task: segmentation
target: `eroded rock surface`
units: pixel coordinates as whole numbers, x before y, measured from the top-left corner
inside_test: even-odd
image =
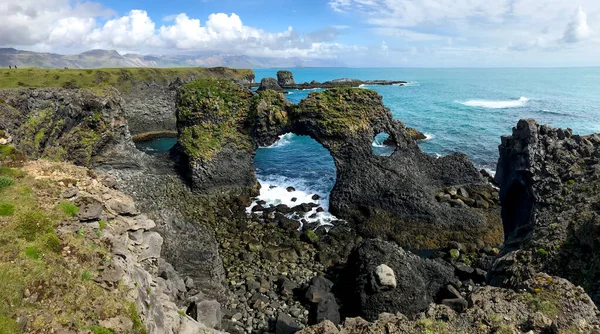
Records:
[[[339,289],[345,294],[347,311],[348,315],[361,316],[368,320],[376,320],[381,313],[401,313],[412,316],[427,309],[441,288],[456,280],[453,269],[449,265],[431,260],[421,258],[404,250],[393,243],[377,240],[367,240],[357,246],[349,258],[347,266],[343,276],[348,283]]]
[[[565,130],[537,124],[534,120],[521,120],[513,130],[513,135],[502,137],[496,179],[501,185],[500,196],[506,241],[501,258],[495,265],[492,282],[496,284],[515,286],[540,271],[568,279],[575,284],[580,285],[590,294],[596,303],[600,303],[600,260],[597,255],[600,249],[600,217],[598,213],[600,197],[600,135],[585,136],[573,135],[570,129]]]

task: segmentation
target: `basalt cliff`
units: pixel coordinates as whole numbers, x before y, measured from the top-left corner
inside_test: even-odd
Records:
[[[136,69],[32,72],[15,80],[22,84],[3,83],[0,100],[0,239],[5,241],[0,248],[0,326],[12,332],[111,333],[298,333],[600,333],[598,302],[598,185],[600,136],[581,136],[526,120],[520,121],[511,136],[502,138],[495,188],[462,153],[436,158],[421,152],[413,131],[394,118],[377,93],[348,84],[311,94],[297,105],[289,103],[281,91],[266,88],[255,93],[249,89],[253,73],[226,69],[154,70],[141,74]],[[294,211],[311,210],[307,204],[295,207],[258,205],[248,214],[246,209],[260,188],[254,173],[253,160],[257,148],[275,143],[281,135],[290,132],[311,137],[331,152],[337,173],[329,210],[341,220],[325,228],[294,219]],[[137,150],[131,133],[145,138],[176,131],[178,142],[170,152],[150,155]],[[374,154],[371,147],[374,137],[384,131],[395,150],[389,157]],[[291,75],[281,72],[278,85],[289,88],[296,85]]]

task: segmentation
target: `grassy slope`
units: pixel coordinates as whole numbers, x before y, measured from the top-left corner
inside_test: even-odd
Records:
[[[73,216],[78,209],[74,204],[59,200],[63,185],[37,179],[32,175],[28,175],[19,168],[0,167],[0,334],[20,333],[17,319],[26,319],[26,332],[40,332],[62,327],[105,334],[98,325],[98,320],[119,316],[135,318],[137,313],[132,312],[132,304],[126,302],[125,291],[120,288],[112,292],[104,289],[93,281],[99,265],[109,260],[108,245],[99,238],[103,231],[81,228],[74,233],[59,233],[58,228],[66,224],[79,225]],[[7,150],[0,150],[0,162],[6,158],[2,152]],[[66,180],[62,182],[74,183],[78,180]]]
[[[237,70],[225,68],[170,68],[158,69],[154,68],[100,69],[48,69],[29,68],[25,69],[0,69],[0,89],[8,88],[31,87],[35,88],[48,87],[87,88],[115,87],[122,92],[127,92],[135,83],[144,82],[151,82],[159,84],[167,84],[179,77],[185,81],[194,78],[204,78],[208,77],[219,78],[235,78],[240,79],[254,75],[253,70]]]

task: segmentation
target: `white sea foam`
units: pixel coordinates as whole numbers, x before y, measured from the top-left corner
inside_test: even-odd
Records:
[[[287,145],[291,143],[292,140],[295,136],[295,134],[291,133],[285,133],[287,134],[280,135],[278,141],[271,145],[263,148],[271,148],[282,147]]]
[[[483,100],[479,99],[469,100],[465,102],[458,102],[466,106],[473,107],[479,107],[491,109],[497,109],[516,108],[523,107],[528,104],[529,99],[525,97],[521,97],[516,100]]]
[[[312,208],[312,210],[302,215],[294,214],[289,214],[288,218],[299,220],[304,219],[309,222],[316,222],[320,226],[331,226],[332,221],[339,220],[328,211],[329,204],[327,195],[312,191],[305,186],[301,180],[293,180],[283,177],[270,177],[270,180],[259,180],[261,187],[259,195],[247,209],[248,214],[252,213],[252,208],[257,205],[257,202],[262,200],[266,202],[265,206],[284,204],[291,207],[304,203],[313,203],[318,205],[326,211],[322,212],[317,212],[318,207]],[[287,187],[291,185],[297,189],[292,192],[288,192]],[[320,200],[313,200],[312,198],[316,194],[320,195]],[[295,198],[295,202],[291,200]]]
[[[425,137],[424,141],[428,141],[433,139],[434,138],[436,137],[432,134],[428,133],[424,133],[424,134],[426,138]]]

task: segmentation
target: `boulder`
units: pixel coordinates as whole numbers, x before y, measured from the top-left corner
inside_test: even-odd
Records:
[[[351,253],[343,276],[346,286],[341,281],[342,287],[337,291],[354,291],[350,294],[340,295],[344,300],[344,304],[348,307],[350,316],[361,316],[368,320],[376,320],[379,314],[386,312],[391,313],[401,312],[406,315],[415,315],[427,308],[441,288],[456,280],[451,267],[445,264],[433,260],[425,259],[406,251],[393,243],[373,239],[363,241]],[[385,264],[395,275],[396,287],[391,289],[392,278],[386,275],[382,278],[385,285],[381,284],[382,279],[378,273],[392,274],[380,264]]]
[[[288,315],[284,313],[280,313],[277,318],[275,328],[275,334],[293,334],[301,330],[299,324],[292,318]]]
[[[296,85],[293,75],[290,71],[282,70],[277,72],[277,82],[280,87],[292,87]]]
[[[284,91],[275,78],[263,78],[257,91],[264,91],[269,90],[280,91]]]
[[[375,268],[375,272],[374,274],[376,278],[380,285],[384,288],[395,289],[397,284],[394,272],[390,267],[385,264],[381,264]]]
[[[103,206],[101,203],[95,202],[87,203],[79,207],[79,211],[77,213],[77,217],[81,222],[95,221],[100,219],[102,214]]]

